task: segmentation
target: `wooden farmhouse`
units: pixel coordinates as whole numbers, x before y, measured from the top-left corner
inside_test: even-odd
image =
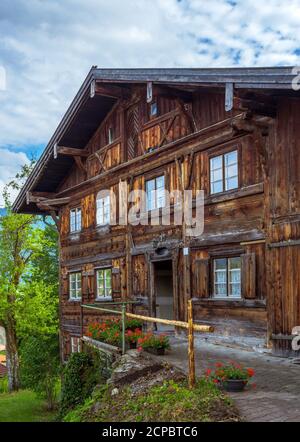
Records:
[[[82,305],[124,300],[139,301],[127,308],[134,312],[164,318],[186,320],[187,300],[193,299],[194,321],[216,327],[209,339],[221,342],[233,342],[253,347],[266,347],[281,355],[292,355],[292,328],[300,324],[300,96],[293,84],[292,68],[168,69],[99,69],[93,66],[12,207],[15,212],[51,215],[59,230],[60,256],[60,322],[62,359],[80,348],[80,339],[90,322],[102,318],[98,310],[84,309]],[[198,190],[204,191],[204,232],[195,236],[187,235],[185,224],[162,223],[162,213],[167,201],[164,192],[170,191],[170,219],[174,218],[177,201],[173,195],[175,191],[191,190],[194,199]],[[140,197],[128,202],[128,211],[134,206],[141,222],[129,223],[126,211],[127,196],[133,190],[143,190],[147,197],[146,209]],[[146,224],[153,212],[153,222]]]

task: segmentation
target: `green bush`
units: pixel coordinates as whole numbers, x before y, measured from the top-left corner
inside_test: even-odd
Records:
[[[63,374],[60,411],[60,417],[63,417],[67,412],[83,402],[91,395],[94,388],[97,384],[106,382],[104,372],[106,368],[106,362],[102,358],[98,351],[89,350],[85,353],[75,353],[71,355],[64,369]]]
[[[8,380],[7,376],[3,376],[5,377],[0,378],[0,394],[3,393],[7,393],[8,391]]]
[[[30,389],[34,391],[40,396],[46,399],[49,411],[55,407],[57,396],[57,392],[58,378],[60,370],[59,349],[58,339],[56,335],[50,335],[48,336],[32,336],[22,342],[20,350],[21,361],[20,368],[21,381],[22,387]]]

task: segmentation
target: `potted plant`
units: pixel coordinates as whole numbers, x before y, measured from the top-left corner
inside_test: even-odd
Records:
[[[130,349],[134,349],[137,347],[137,343],[138,341],[142,336],[142,330],[139,328],[134,329],[136,330],[132,330],[130,329],[126,330],[125,335],[126,342],[128,345]]]
[[[150,332],[139,338],[137,342],[138,347],[138,351],[145,350],[150,353],[158,355],[163,355],[165,354],[165,350],[169,348],[170,347],[169,340],[167,336],[162,334],[160,335],[155,335],[151,332]]]
[[[206,372],[206,377],[213,382],[222,388],[229,392],[236,392],[243,391],[245,387],[249,381],[249,379],[253,377],[255,372],[252,368],[247,368],[240,364],[233,362],[227,363],[225,364],[218,362],[215,369],[208,369]]]

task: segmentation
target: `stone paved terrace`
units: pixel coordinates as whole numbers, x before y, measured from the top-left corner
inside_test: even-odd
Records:
[[[233,393],[231,395],[240,411],[244,421],[253,422],[274,422],[278,421],[293,422],[300,422],[300,366],[292,363],[291,359],[278,358],[267,354],[231,348],[223,346],[205,343],[205,340],[195,339],[196,350],[195,354],[197,375],[202,375],[207,368],[213,367],[216,362],[236,361],[241,363],[248,367],[254,368],[255,374],[252,384],[256,384],[256,388],[249,388],[241,393]],[[187,343],[185,339],[171,337],[171,344],[172,346],[164,358],[171,363],[187,372],[188,365],[187,360]]]

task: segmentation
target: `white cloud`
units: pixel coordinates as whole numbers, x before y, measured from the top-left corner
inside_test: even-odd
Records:
[[[82,82],[91,65],[96,64],[100,67],[192,67],[282,65],[296,65],[300,63],[296,52],[299,47],[298,31],[300,15],[300,0],[290,0],[287,5],[286,0],[241,0],[237,1],[221,0],[109,0],[0,0],[0,65],[6,69],[7,91],[0,91],[0,145],[11,150],[19,147],[46,143]],[[0,157],[0,168],[4,159]]]
[[[0,148],[0,208],[4,206],[3,196],[2,198],[4,188],[7,183],[14,179],[16,175],[20,170],[21,166],[29,163],[29,160],[24,152],[13,152],[9,150],[4,148]],[[12,190],[10,193],[12,201],[17,195],[17,191]]]

